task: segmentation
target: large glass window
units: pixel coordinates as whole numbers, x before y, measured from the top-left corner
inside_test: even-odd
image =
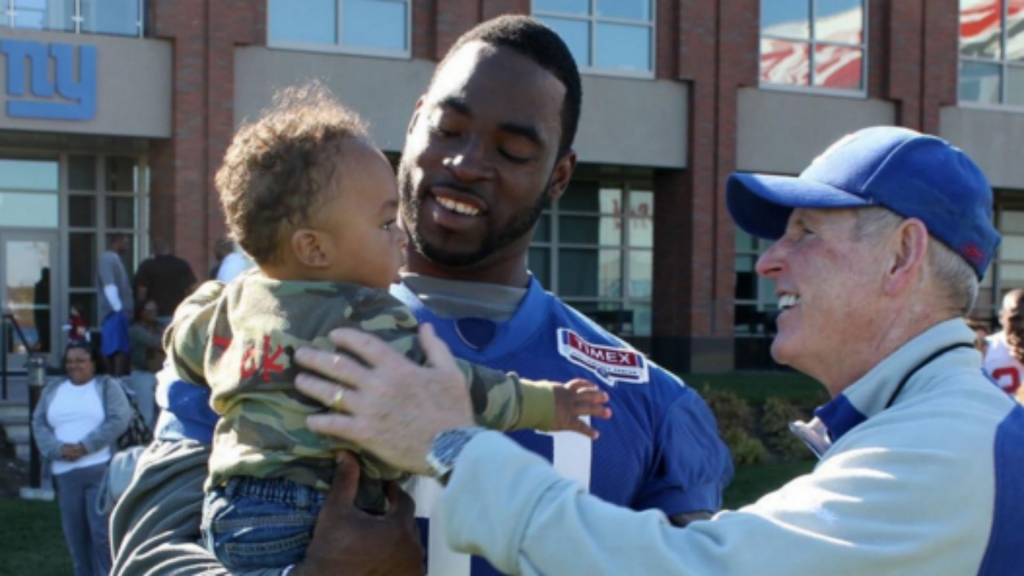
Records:
[[[998,105],[1002,104],[1024,107],[1024,0],[960,0],[960,35],[959,98],[961,102]]]
[[[847,92],[861,92],[865,91],[866,59],[866,0],[760,0],[760,80],[763,85],[791,86]]]
[[[102,319],[96,318],[97,300],[95,273],[98,257],[106,250],[113,233],[132,237],[128,250],[122,257],[126,270],[132,274],[139,259],[138,231],[144,228],[143,208],[141,200],[147,182],[140,176],[143,172],[136,157],[127,156],[69,155],[67,162],[68,181],[67,206],[68,240],[67,275],[69,306],[75,306],[94,327]]]
[[[343,51],[371,55],[405,57],[409,56],[411,0],[269,0],[268,19],[268,34],[270,45],[277,47],[307,49],[339,49]]]
[[[533,0],[533,14],[557,32],[567,44],[581,69],[592,71],[596,70],[649,75],[654,68],[654,0]]]
[[[734,341],[736,368],[741,369],[757,369],[772,368],[776,366],[770,355],[770,344],[776,332],[776,319],[778,315],[778,299],[775,294],[774,282],[757,275],[755,268],[757,260],[761,254],[771,246],[772,242],[754,237],[737,228],[735,232],[734,266],[735,278],[734,309]]]
[[[654,195],[647,186],[636,186],[622,183],[574,181],[561,199],[543,213],[529,250],[529,266],[538,281],[565,301],[601,324],[624,336],[649,337],[651,328],[651,290],[653,271],[653,237]]]
[[[0,0],[0,25],[27,29],[119,35],[124,36],[143,36],[144,0]]]

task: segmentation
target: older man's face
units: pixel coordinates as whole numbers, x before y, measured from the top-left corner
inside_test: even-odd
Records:
[[[871,324],[873,302],[880,295],[882,288],[878,271],[883,264],[877,254],[872,254],[873,243],[856,239],[856,213],[852,210],[822,210],[796,209],[790,217],[785,235],[760,257],[757,264],[757,273],[775,282],[782,312],[777,319],[778,332],[772,345],[772,354],[777,361],[813,375],[822,373],[819,367],[833,363],[849,351],[851,344],[864,337]]]

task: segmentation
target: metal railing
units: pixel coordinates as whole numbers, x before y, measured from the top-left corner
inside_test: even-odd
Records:
[[[15,334],[27,353],[31,354],[31,347],[21,328],[13,314],[8,312],[4,311],[0,320],[0,398],[6,400],[8,396],[8,357],[11,347],[8,341],[12,332]]]

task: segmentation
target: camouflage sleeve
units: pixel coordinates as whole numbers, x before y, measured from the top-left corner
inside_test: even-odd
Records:
[[[172,322],[165,332],[163,342],[165,353],[183,379],[195,384],[209,386],[204,369],[204,360],[207,346],[211,337],[216,308],[224,289],[224,284],[213,280],[205,283],[181,303],[177,309]]]
[[[554,392],[551,383],[521,380],[518,376],[457,360],[460,369],[464,375],[468,386],[477,423],[489,428],[503,431],[526,427],[548,430],[554,426]],[[426,359],[417,335],[418,324],[409,309],[396,299],[385,293],[374,291],[353,304],[350,318],[354,325],[383,339],[412,361],[422,365]]]

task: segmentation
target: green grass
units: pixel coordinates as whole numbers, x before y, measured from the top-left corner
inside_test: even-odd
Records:
[[[62,533],[59,510],[56,502],[31,501],[12,498],[0,498],[0,576],[65,576],[72,573],[72,564]]]
[[[744,466],[738,467],[732,482],[726,490],[724,496],[724,508],[733,510],[754,502],[764,495],[777,489],[796,477],[811,472],[816,461],[803,461],[799,462]]]
[[[768,372],[762,373],[742,372],[740,373],[710,374],[689,374],[681,376],[688,385],[699,391],[706,385],[717,391],[735,393],[741,398],[756,404],[763,403],[766,398],[775,396],[799,403],[805,401],[819,401],[823,403],[829,398],[822,384],[803,374],[795,372]]]

